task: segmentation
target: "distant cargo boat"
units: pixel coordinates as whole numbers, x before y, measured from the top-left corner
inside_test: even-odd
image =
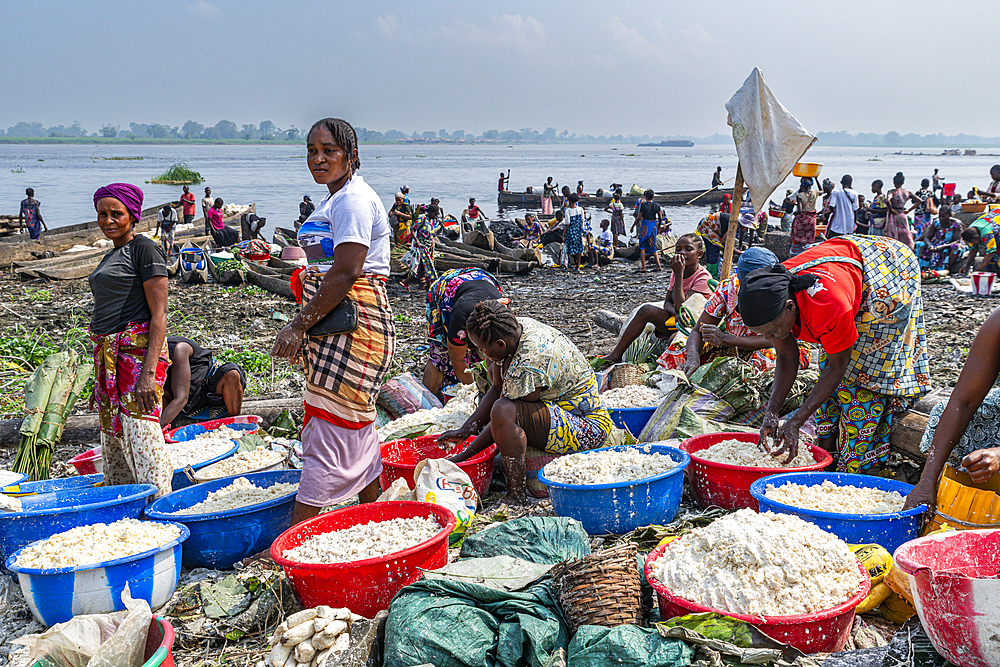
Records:
[[[688,140],[665,140],[657,143],[643,143],[637,145],[640,147],[693,147],[695,142]]]
[[[685,205],[691,200],[697,198],[696,205],[707,206],[711,204],[721,204],[725,194],[731,194],[731,190],[717,190],[706,193],[702,190],[662,192],[656,192],[654,196],[654,202],[667,206],[676,206]],[[541,192],[519,192],[505,191],[498,194],[498,205],[502,208],[541,208]],[[581,197],[580,204],[585,207],[598,206],[604,207],[608,205],[612,198],[607,190],[600,191],[603,196],[590,195]],[[622,198],[630,207],[642,196],[625,194]],[[557,207],[562,198],[556,197],[553,203]]]

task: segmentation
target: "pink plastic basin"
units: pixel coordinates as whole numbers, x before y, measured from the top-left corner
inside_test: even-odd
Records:
[[[894,554],[894,563],[908,575],[916,609],[922,624],[936,650],[949,661],[961,667],[997,667],[1000,663],[1000,529],[939,532],[901,544]]]
[[[720,442],[732,439],[756,443],[759,439],[758,434],[730,433],[713,433],[692,437],[682,442],[679,448],[691,456],[691,462],[687,469],[688,482],[697,502],[703,507],[719,507],[725,509],[749,508],[759,512],[758,501],[750,494],[750,486],[759,479],[779,473],[821,471],[832,463],[832,455],[821,448],[810,444],[815,464],[807,466],[787,468],[744,467],[713,462],[700,458],[696,453]]]
[[[438,435],[426,435],[411,439],[406,438],[382,443],[381,452],[383,471],[380,476],[381,489],[385,490],[398,478],[405,479],[409,488],[413,489],[415,485],[414,476],[416,464],[425,459],[445,458],[447,452],[437,444]],[[494,444],[468,460],[457,464],[469,477],[480,498],[484,498],[488,491],[492,480],[495,455],[498,447]],[[474,436],[466,440],[464,445],[470,444]]]
[[[83,475],[94,474],[103,472],[103,466],[102,449],[99,447],[86,451],[70,459],[69,463],[74,466],[79,475]]]
[[[683,537],[657,547],[648,557],[645,564],[645,576],[657,595],[660,616],[663,620],[692,613],[713,612],[747,622],[777,641],[786,643],[808,654],[822,652],[836,652],[843,649],[849,637],[855,615],[855,608],[870,593],[870,579],[864,565],[857,561],[861,583],[855,595],[847,601],[830,609],[810,614],[781,616],[751,616],[710,608],[674,595],[654,577],[652,565],[667,549],[681,542]]]

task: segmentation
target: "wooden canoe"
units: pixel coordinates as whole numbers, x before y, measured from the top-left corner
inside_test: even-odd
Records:
[[[0,238],[0,268],[9,267],[15,262],[36,260],[43,257],[42,253],[51,252],[55,253],[65,251],[76,245],[89,245],[100,239],[105,238],[103,233],[96,225],[96,221],[54,229],[44,237],[44,241],[25,239],[26,235],[15,235],[14,237]],[[156,230],[156,212],[162,205],[144,210],[142,219],[134,226],[137,232]],[[242,214],[236,214],[222,218],[225,224],[238,222]],[[203,228],[203,218],[194,220],[195,230]],[[255,212],[255,204],[250,203],[249,212]]]
[[[289,298],[295,298],[292,291],[289,276],[279,274],[275,275],[268,275],[257,270],[263,268],[249,263],[246,275],[247,282],[262,288],[275,294]]]
[[[673,206],[686,205],[688,201],[698,197],[695,204],[703,206],[722,203],[725,194],[731,194],[731,190],[718,189],[703,195],[704,190],[660,192],[655,193],[654,202],[667,206]],[[541,209],[541,192],[519,192],[505,191],[498,194],[498,205],[502,208],[518,208]],[[585,208],[596,207],[606,207],[610,202],[612,198],[609,194],[603,197],[591,196],[580,197],[579,204]],[[641,196],[624,194],[622,199],[628,209],[633,208],[636,202]],[[552,205],[557,206],[559,201],[554,201]]]
[[[35,269],[39,277],[46,278],[52,280],[73,280],[87,277],[95,269],[96,269],[102,258],[101,256],[85,262],[66,267],[56,268],[47,267]]]

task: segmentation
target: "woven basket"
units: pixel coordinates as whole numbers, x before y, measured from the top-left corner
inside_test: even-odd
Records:
[[[571,632],[575,633],[580,626],[589,625],[612,627],[629,624],[641,625],[643,617],[640,576],[637,567],[637,545],[625,544],[583,558],[565,562],[553,569],[553,585]]]
[[[642,377],[647,369],[637,365],[621,363],[614,366],[609,370],[608,375],[606,390],[615,389],[632,385],[642,385],[644,382]]]

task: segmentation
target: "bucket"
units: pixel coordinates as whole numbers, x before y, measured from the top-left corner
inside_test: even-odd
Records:
[[[950,197],[955,195],[956,187],[956,183],[943,183],[942,196],[946,197]]]
[[[975,296],[989,296],[992,290],[993,283],[997,275],[991,272],[972,272],[971,276],[972,282],[972,294]]]
[[[1000,664],[1000,641],[997,636],[997,626],[1000,610],[996,602],[1000,593],[1000,530],[969,530],[937,533],[909,541],[894,552],[894,563],[908,576],[919,618],[937,652],[951,662],[962,667],[993,667]]]

